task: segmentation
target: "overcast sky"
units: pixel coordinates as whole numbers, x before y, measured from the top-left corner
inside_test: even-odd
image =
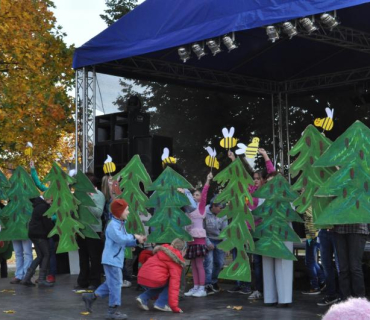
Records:
[[[104,14],[104,10],[106,9],[105,0],[53,0],[56,7],[53,11],[57,21],[57,25],[61,25],[66,33],[65,42],[69,45],[73,44],[77,47],[79,47],[104,30],[107,26],[104,21],[100,18],[99,14]],[[101,110],[104,108],[106,112],[112,112],[116,111],[112,104],[112,103],[118,96],[120,91],[120,87],[118,84],[118,78],[114,77],[99,75],[98,78],[98,82],[102,96],[97,96],[97,108]]]

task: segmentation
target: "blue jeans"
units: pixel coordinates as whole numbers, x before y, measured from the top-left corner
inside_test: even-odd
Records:
[[[32,251],[32,244],[31,240],[27,239],[29,240],[16,240],[12,241],[15,254],[16,262],[16,267],[15,278],[22,280],[33,260]]]
[[[214,249],[208,252],[208,253],[205,257],[204,262],[204,266],[206,278],[206,280],[205,284],[213,284],[217,283],[218,279],[218,276],[222,269],[224,265],[225,256],[225,252],[217,248],[217,245],[223,241],[221,240],[208,239],[212,242],[213,246],[214,244]]]
[[[168,305],[168,283],[164,286],[155,288],[152,288],[144,286],[143,287],[147,290],[144,292],[139,296],[145,305],[147,305],[149,301],[150,300],[158,296],[158,297],[155,303],[156,306],[163,308],[167,305]]]
[[[56,258],[55,241],[52,239],[54,238],[49,238],[49,243],[50,257],[49,274],[55,276],[57,273],[57,263]]]
[[[103,284],[101,284],[95,292],[96,295],[102,298],[109,296],[109,307],[121,306],[121,296],[122,274],[122,270],[121,268],[103,264],[106,280]]]
[[[321,260],[323,268],[326,281],[326,294],[329,296],[335,296],[338,292],[336,281],[336,273],[339,272],[339,268],[334,237],[334,232],[328,231],[325,229],[321,229],[319,233]],[[335,264],[333,258],[334,256]]]
[[[325,281],[325,276],[323,271],[317,261],[317,252],[320,248],[320,244],[318,243],[316,239],[314,239],[310,241],[306,240],[306,247],[305,264],[308,271],[309,276],[310,280],[310,284],[312,289],[320,289],[320,284],[324,283]]]

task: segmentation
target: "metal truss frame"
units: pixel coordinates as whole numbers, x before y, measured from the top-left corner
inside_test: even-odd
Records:
[[[89,171],[93,172],[94,168],[95,121],[96,111],[96,74],[95,69],[84,68],[76,70],[76,79],[75,106],[76,107],[75,118],[76,125],[75,166],[76,170],[79,166],[78,164],[79,154],[79,148],[81,151],[81,158],[82,170],[84,173]]]

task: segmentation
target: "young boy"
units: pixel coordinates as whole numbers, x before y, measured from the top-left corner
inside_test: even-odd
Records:
[[[106,276],[106,280],[103,284],[99,286],[95,293],[83,293],[82,298],[85,303],[86,309],[91,312],[92,305],[98,297],[103,298],[109,296],[109,306],[106,319],[127,319],[127,315],[117,311],[117,307],[121,305],[122,267],[123,269],[125,247],[133,247],[140,243],[145,242],[146,238],[145,236],[128,234],[125,228],[125,222],[129,214],[129,208],[127,202],[122,199],[115,199],[111,205],[111,210],[113,217],[106,230],[106,240],[102,258],[102,262]]]
[[[167,244],[156,246],[153,251],[154,255],[148,259],[140,269],[138,275],[138,284],[142,285],[147,290],[136,299],[140,308],[147,311],[149,310],[148,301],[152,298],[159,296],[154,305],[154,308],[161,311],[172,311],[175,313],[182,313],[182,310],[178,306],[178,300],[182,270],[185,265],[183,255],[185,247],[185,242],[180,239],[174,239],[170,246]]]

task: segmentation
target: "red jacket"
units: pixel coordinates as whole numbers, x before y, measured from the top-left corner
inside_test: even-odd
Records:
[[[181,279],[182,269],[185,265],[185,261],[180,252],[180,251],[167,244],[156,246],[153,251],[154,255],[147,260],[140,269],[138,275],[138,284],[151,288],[156,288],[164,286],[169,282],[168,297],[169,305],[173,312],[180,312],[178,305],[178,299]]]

